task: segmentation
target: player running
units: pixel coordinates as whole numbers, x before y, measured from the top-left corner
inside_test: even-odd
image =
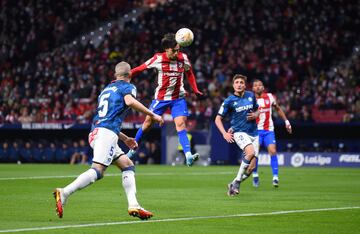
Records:
[[[289,134],[293,132],[290,123],[287,119],[285,113],[277,103],[274,97],[271,93],[264,93],[264,87],[263,82],[257,79],[253,81],[253,92],[255,93],[259,109],[260,114],[256,121],[257,121],[257,124],[259,136],[259,146],[264,145],[267,149],[271,159],[271,165],[273,177],[273,187],[279,187],[278,164],[278,160],[276,152],[276,143],[274,130],[274,126],[272,118],[272,108],[273,106],[279,115],[285,122],[285,127]],[[256,163],[256,167],[253,171],[253,186],[258,187],[260,182],[259,181],[259,176],[257,172],[258,163]]]
[[[57,215],[62,219],[63,213],[63,208],[69,196],[76,191],[84,188],[102,178],[107,167],[113,163],[122,170],[122,184],[126,194],[128,202],[128,214],[143,219],[151,218],[154,215],[149,211],[143,209],[139,204],[136,197],[136,189],[134,164],[119,147],[117,143],[119,138],[129,147],[132,148],[138,147],[135,139],[127,137],[125,134],[121,133],[121,126],[126,110],[130,107],[147,115],[154,121],[163,124],[163,119],[158,115],[149,110],[135,99],[136,95],[136,89],[134,85],[130,84],[130,65],[125,62],[119,62],[115,68],[115,75],[116,79],[101,92],[98,98],[98,102],[97,113],[93,120],[92,129],[89,135],[89,143],[93,150],[93,161],[90,169],[81,174],[71,183],[63,188],[56,188],[53,194],[55,198]],[[97,197],[93,200],[99,200]]]
[[[147,69],[157,69],[157,79],[158,85],[155,92],[155,96],[149,108],[151,110],[156,114],[161,115],[169,108],[171,109],[171,114],[174,120],[180,143],[182,146],[186,159],[186,164],[191,167],[193,164],[199,157],[199,153],[192,154],[189,141],[187,137],[186,124],[188,112],[185,96],[186,92],[184,88],[184,84],[183,80],[185,74],[193,91],[199,95],[204,95],[198,89],[192,67],[187,55],[184,53],[180,52],[180,48],[175,39],[175,34],[169,33],[164,36],[161,42],[164,52],[160,53],[157,53],[143,64],[131,70],[131,76],[133,77]],[[139,128],[134,139],[139,143],[144,133],[152,128],[153,120],[150,116],[147,116],[141,128]],[[135,154],[135,150],[130,150],[127,154],[130,158]]]
[[[215,123],[225,139],[229,144],[235,142],[240,147],[244,154],[241,164],[236,177],[234,179],[228,186],[228,195],[233,196],[239,194],[240,185],[251,173],[256,164],[258,152],[258,135],[256,123],[256,118],[259,116],[258,107],[254,93],[246,90],[246,85],[247,77],[242,75],[236,74],[233,78],[233,84],[234,94],[226,98],[222,104],[215,119]],[[231,123],[230,131],[225,130],[222,120],[226,115],[230,115]]]

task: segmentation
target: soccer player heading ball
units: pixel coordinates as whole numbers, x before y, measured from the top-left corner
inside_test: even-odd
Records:
[[[160,42],[165,52],[157,53],[141,65],[131,70],[131,76],[133,77],[147,69],[157,69],[157,81],[158,85],[155,91],[154,98],[149,108],[150,110],[161,116],[169,107],[175,123],[176,129],[178,133],[179,141],[182,146],[186,159],[186,165],[191,166],[199,157],[198,153],[192,155],[190,148],[190,144],[187,137],[186,124],[188,114],[188,110],[185,98],[186,92],[184,88],[184,76],[186,76],[191,87],[194,92],[199,95],[204,95],[198,89],[192,67],[187,55],[180,51],[180,46],[177,42],[173,33],[167,33]],[[147,116],[141,128],[138,129],[135,139],[139,143],[144,133],[152,127],[153,121],[149,116]],[[135,154],[135,150],[129,150],[128,155],[130,159]]]

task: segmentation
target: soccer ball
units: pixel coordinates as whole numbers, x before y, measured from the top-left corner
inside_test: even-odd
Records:
[[[176,42],[181,46],[183,47],[187,47],[187,46],[191,45],[194,39],[194,35],[192,31],[190,29],[186,28],[182,28],[178,30],[175,35]]]

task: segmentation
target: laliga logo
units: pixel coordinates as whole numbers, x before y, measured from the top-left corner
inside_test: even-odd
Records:
[[[304,157],[302,153],[295,153],[291,158],[291,165],[294,167],[299,167],[303,165],[304,161]]]
[[[316,165],[320,166],[329,165],[331,164],[331,157],[325,157],[320,154],[312,154],[304,156],[302,153],[295,153],[291,158],[291,165],[295,167],[299,167],[304,165]]]

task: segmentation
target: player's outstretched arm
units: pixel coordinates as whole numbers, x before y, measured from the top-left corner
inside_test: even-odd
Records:
[[[281,107],[276,103],[275,105],[274,103],[274,107],[276,111],[277,111],[279,115],[285,122],[285,126],[289,134],[292,134],[292,128],[290,123]]]
[[[134,77],[143,71],[147,69],[147,67],[145,63],[143,64],[132,69],[131,69],[130,73],[130,77],[132,78]]]
[[[215,123],[217,127],[222,134],[225,140],[229,143],[233,143],[234,141],[233,137],[233,133],[228,131],[228,133],[225,129],[222,121],[223,117],[219,115],[217,115],[215,119]]]
[[[196,81],[195,76],[191,67],[190,66],[189,70],[186,71],[186,75],[190,85],[192,89],[196,94],[202,95],[204,94],[200,91],[198,89]]]
[[[127,135],[121,132],[119,134],[119,139],[125,143],[130,149],[136,149],[138,147],[138,143],[136,142],[135,138],[128,137]]]
[[[164,121],[161,116],[158,115],[154,113],[147,108],[141,103],[135,99],[132,95],[129,94],[124,97],[124,98],[126,105],[142,113],[150,116],[154,121],[159,123],[161,127],[161,125],[165,122]]]

